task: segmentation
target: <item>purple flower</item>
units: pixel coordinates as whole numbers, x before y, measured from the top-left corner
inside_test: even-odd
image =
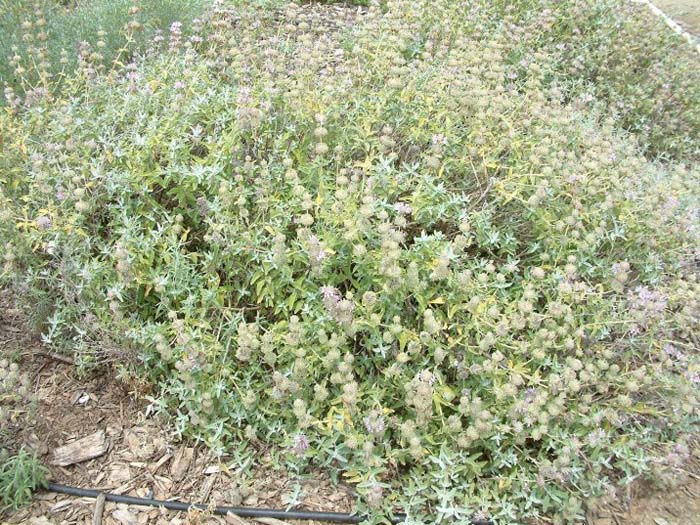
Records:
[[[594,99],[593,95],[590,93],[586,93],[580,96],[580,98],[581,102],[586,103],[592,102]]]
[[[368,433],[375,434],[379,435],[383,433],[385,429],[385,422],[384,418],[379,411],[374,410],[366,417],[363,420],[365,427]]]
[[[295,436],[294,440],[294,444],[292,450],[295,455],[299,457],[303,456],[308,449],[310,445],[308,438],[304,433],[300,433]]]
[[[342,297],[338,289],[332,286],[325,286],[321,287],[321,292],[326,309],[330,311],[337,306]]]
[[[197,198],[197,204],[200,215],[205,216],[208,214],[210,209],[209,204],[206,198],[202,196],[202,197]]]
[[[412,213],[412,209],[410,205],[407,204],[402,202],[399,202],[394,204],[394,208],[397,213],[404,215],[408,215]]]
[[[525,396],[524,398],[527,403],[532,403],[534,400],[536,396],[536,389],[532,387],[531,387],[526,390]]]
[[[378,508],[382,505],[383,499],[383,488],[378,485],[374,485],[369,489],[367,496],[367,501],[368,505],[372,508]]]
[[[432,386],[435,383],[436,379],[435,375],[433,373],[426,369],[418,373],[417,377],[419,380]]]
[[[686,356],[681,351],[677,349],[671,344],[667,344],[662,348],[668,356],[676,359],[677,360],[682,362],[687,360]]]
[[[612,267],[612,271],[614,275],[618,275],[626,272],[626,269],[624,263],[614,263]]]
[[[431,141],[433,145],[446,145],[447,141],[446,137],[442,134],[435,134],[431,137]]]
[[[322,246],[320,241],[315,235],[311,235],[308,239],[309,254],[312,264],[313,265],[320,264],[326,257],[326,253]]]
[[[662,210],[666,213],[664,214],[669,214],[673,212],[677,209],[680,204],[680,202],[676,197],[672,196],[668,198],[664,204]]]
[[[592,432],[588,436],[588,442],[589,446],[594,447],[598,446],[605,438],[606,436],[604,429],[598,428]]]
[[[181,28],[182,24],[179,22],[173,22],[170,27],[170,31],[169,46],[170,50],[173,51],[177,49],[180,45],[181,41],[181,34],[182,36]]]
[[[637,286],[629,296],[630,306],[633,310],[643,311],[652,316],[657,316],[664,312],[667,304],[667,298],[664,293],[656,290],[652,290],[645,286]]]
[[[51,219],[47,216],[41,216],[36,219],[36,224],[40,229],[44,229],[45,230],[51,228],[52,224],[52,223]]]
[[[322,286],[321,291],[324,305],[329,315],[336,321],[346,326],[352,323],[354,307],[354,302],[342,298],[340,291],[336,288],[331,286]]]

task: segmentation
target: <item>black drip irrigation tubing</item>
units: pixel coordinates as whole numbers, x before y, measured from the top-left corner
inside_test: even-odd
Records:
[[[224,506],[211,507],[206,505],[174,501],[169,501],[143,498],[125,495],[112,494],[93,489],[86,489],[48,482],[46,489],[52,492],[81,497],[97,498],[100,494],[104,495],[105,501],[140,506],[162,507],[173,511],[187,511],[191,509],[208,510],[215,514],[224,515],[230,513],[240,517],[259,518],[272,518],[294,520],[311,520],[338,523],[359,524],[368,518],[347,513],[306,511],[289,511],[276,509]],[[398,514],[389,520],[393,525],[404,521],[405,515]],[[490,520],[474,520],[471,525],[494,525]]]

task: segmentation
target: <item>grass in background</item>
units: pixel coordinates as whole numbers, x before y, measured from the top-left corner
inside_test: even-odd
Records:
[[[132,17],[128,10],[135,3],[131,0],[98,0],[82,1],[74,5],[65,6],[56,1],[0,0],[0,84],[11,86],[16,92],[28,87],[19,81],[12,56],[20,56],[20,65],[31,71],[31,61],[27,54],[30,43],[23,38],[26,33],[36,34],[41,31],[36,25],[39,20],[45,20],[43,32],[47,34],[44,41],[34,41],[48,51],[49,72],[54,76],[74,70],[78,62],[78,50],[80,42],[87,42],[104,57],[104,63],[110,63],[126,43],[127,25],[132,18],[141,25],[141,29],[134,32],[134,51],[142,50],[158,28],[166,32],[173,22],[179,21],[186,25],[203,13],[207,3],[202,0],[143,0],[137,3],[141,11]],[[105,43],[103,47],[97,49],[96,45],[99,40]],[[27,28],[27,21],[34,27]],[[37,7],[41,14],[37,16]]]

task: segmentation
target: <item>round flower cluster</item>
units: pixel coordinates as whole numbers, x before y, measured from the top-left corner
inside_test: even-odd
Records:
[[[36,401],[36,397],[31,387],[30,375],[22,372],[18,363],[9,361],[8,359],[0,359],[0,422],[6,429],[17,423],[17,419],[30,408],[32,403]]]

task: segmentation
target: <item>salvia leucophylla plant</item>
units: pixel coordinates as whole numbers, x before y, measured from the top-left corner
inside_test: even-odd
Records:
[[[647,157],[697,161],[700,156],[700,70],[697,50],[669,28],[641,2],[620,2],[616,0],[576,0],[568,3],[551,0],[518,0],[513,2],[495,2],[488,8],[490,16],[485,28],[504,32],[511,37],[506,47],[509,75],[517,79],[526,70],[533,52],[546,53],[549,67],[545,81],[549,85],[562,82],[566,99],[578,106],[589,106],[601,101],[606,107],[606,112],[615,118],[617,126],[632,132],[640,139]]]
[[[623,119],[592,91],[586,103],[570,95],[578,88],[548,45],[534,46],[501,23],[498,3],[391,0],[358,14],[351,29],[326,31],[312,8],[291,3],[280,11],[218,5],[202,20],[201,38],[184,38],[176,25],[142,57],[109,74],[76,72],[59,91],[17,97],[1,118],[3,278],[45,315],[44,342],[87,365],[105,359],[120,360],[124,372],[147,378],[159,388],[151,408],[168,416],[179,433],[203,440],[215,451],[240,457],[264,446],[280,466],[340,471],[362,496],[358,508],[377,522],[394,508],[408,512],[408,523],[466,522],[485,514],[502,523],[539,518],[558,523],[580,522],[590,501],[650,471],[673,472],[688,452],[687,440],[698,424],[699,219],[700,171],[682,159],[662,164],[644,157],[644,138],[626,132]],[[518,17],[534,19],[537,4],[522,3]]]

